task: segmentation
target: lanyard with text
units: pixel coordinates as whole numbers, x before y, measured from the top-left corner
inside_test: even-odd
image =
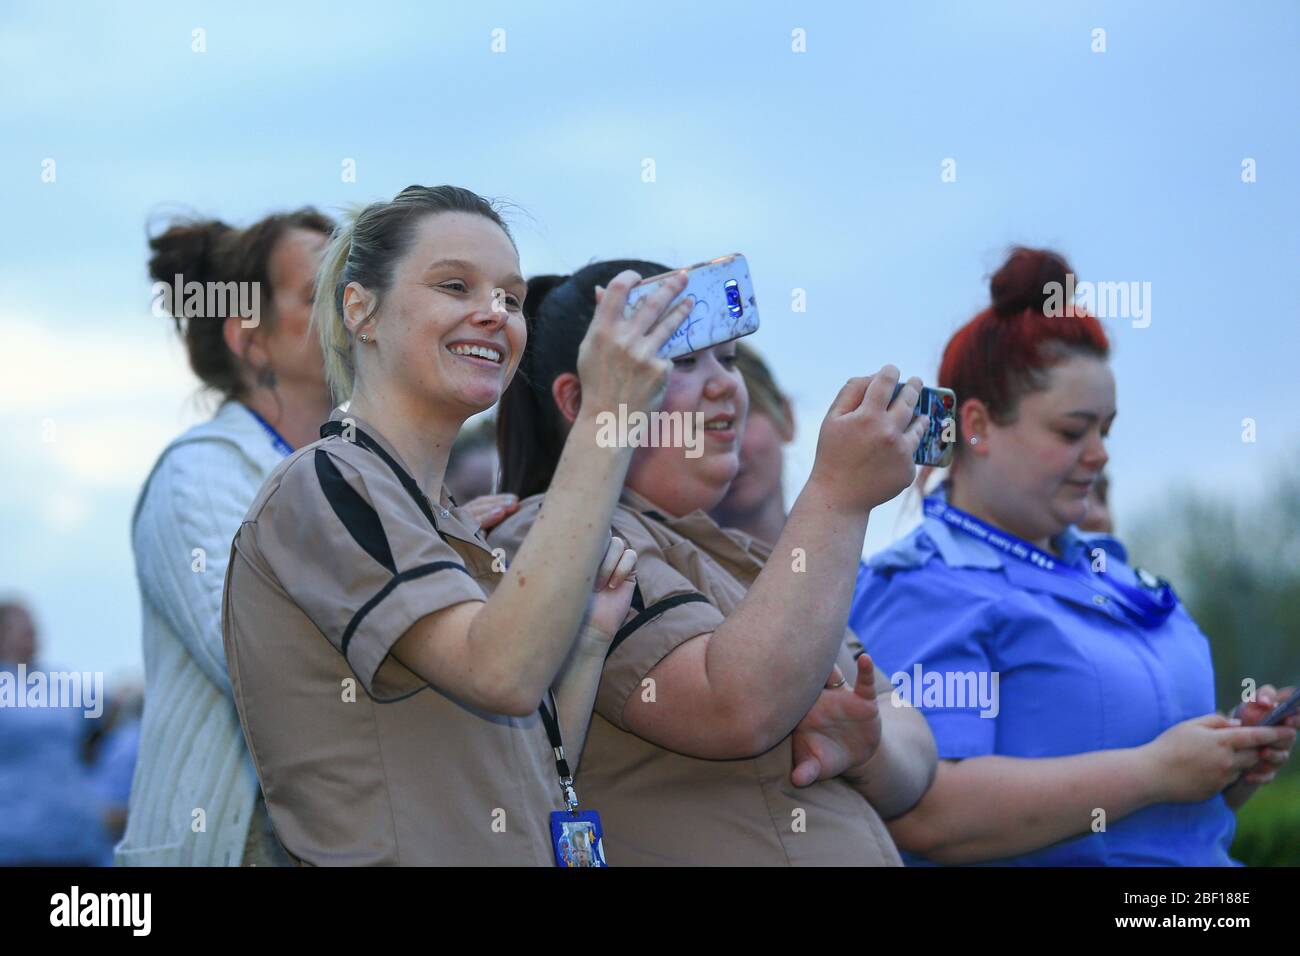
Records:
[[[603,830],[598,812],[594,810],[579,810],[572,774],[567,761],[558,720],[558,708],[553,693],[549,691],[550,709],[544,701],[539,706],[539,712],[554,754],[557,772],[566,807],[564,811],[553,811],[550,815],[550,825],[553,848],[557,867],[607,867],[603,844]]]
[[[292,455],[293,449],[274,427],[252,408],[247,408],[250,413],[267,433],[272,440],[273,447],[284,456]]]
[[[996,528],[970,514],[945,503],[937,497],[929,497],[924,502],[925,515],[944,521],[950,527],[976,538],[1010,556],[1045,570],[1086,578],[1091,585],[1097,582],[1096,576],[1062,561],[1023,539]],[[1131,622],[1145,629],[1157,628],[1169,617],[1177,606],[1178,600],[1170,584],[1142,569],[1134,569],[1141,586],[1133,587],[1110,577],[1105,582],[1116,598],[1115,602]]]

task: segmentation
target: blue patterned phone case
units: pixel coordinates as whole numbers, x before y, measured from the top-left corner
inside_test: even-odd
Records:
[[[688,285],[675,302],[688,295],[695,296],[695,307],[660,350],[660,357],[671,359],[754,333],[759,325],[758,310],[746,259],[742,254],[733,254],[691,266],[687,270]],[[637,302],[656,288],[671,272],[645,279],[629,292],[627,303],[629,313]]]

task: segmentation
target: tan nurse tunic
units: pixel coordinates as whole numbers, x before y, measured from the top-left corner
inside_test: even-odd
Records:
[[[601,811],[609,865],[902,865],[897,850],[875,809],[851,784],[837,778],[800,789],[791,784],[792,748],[789,736],[765,753],[749,759],[705,760],[667,750],[624,729],[622,713],[631,694],[643,692],[642,681],[662,658],[688,639],[715,630],[736,607],[768,558],[768,547],[741,532],[721,529],[704,511],[674,519],[657,512],[652,504],[626,488],[613,518],[614,531],[638,551],[637,576],[640,599],[613,641],[600,683],[594,715],[577,776],[577,787],[584,806]],[[514,554],[540,509],[541,495],[523,501],[518,512],[490,533],[490,543]],[[849,631],[837,663],[849,680],[856,671],[855,656],[862,649]]]
[[[538,715],[520,719],[482,712],[424,681],[389,654],[394,643],[420,618],[445,607],[486,598],[501,573],[475,522],[443,492],[441,505],[431,505],[385,438],[358,418],[336,411],[321,440],[295,452],[270,474],[233,542],[224,598],[223,630],[236,704],[275,831],[290,855],[308,864],[487,864],[552,865],[548,813],[563,807],[551,748]]]

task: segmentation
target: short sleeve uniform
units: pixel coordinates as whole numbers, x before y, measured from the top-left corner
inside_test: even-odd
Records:
[[[233,542],[224,598],[223,632],[236,703],[277,836],[293,857],[311,864],[550,864],[549,811],[562,808],[551,749],[539,716],[520,719],[485,713],[426,683],[389,653],[396,642],[421,617],[454,605],[485,600],[505,565],[495,560],[472,518],[446,496],[435,506],[421,493],[389,442],[364,422],[336,411],[323,439],[292,454],[269,476]]]
[[[1070,529],[1055,541],[1064,563],[1105,572],[1080,575],[1045,569],[1006,555],[930,516],[911,535],[872,558],[860,574],[849,622],[881,671],[889,675],[895,694],[922,710],[930,724],[941,760],[996,755],[1024,758],[1056,757],[1145,744],[1176,723],[1214,711],[1213,672],[1207,640],[1181,606],[1160,626],[1144,630],[1120,611],[1111,579],[1134,585],[1136,578],[1113,539],[1087,539]],[[1107,823],[1106,829],[995,863],[1003,865],[1233,865],[1228,853],[1236,819],[1220,795],[1195,804],[1159,804]]]
[[[625,623],[613,639],[599,686],[594,714],[576,780],[580,800],[601,813],[610,865],[901,865],[901,860],[884,825],[866,798],[838,777],[799,789],[788,780],[793,767],[790,737],[757,758],[708,761],[667,750],[626,730],[622,712],[631,695],[649,692],[644,679],[664,657],[687,640],[716,630],[742,599],[769,555],[765,545],[739,532],[722,529],[703,511],[678,518],[657,513],[652,504],[626,488],[613,519],[613,530],[637,551],[638,595]],[[517,512],[490,533],[490,542],[513,556],[540,510],[542,497],[526,498]],[[848,632],[837,663],[847,676],[855,673],[856,640]]]

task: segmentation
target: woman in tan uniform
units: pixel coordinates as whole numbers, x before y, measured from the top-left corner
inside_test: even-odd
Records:
[[[315,314],[335,400],[350,399],[321,429],[322,438],[290,455],[270,474],[234,539],[224,598],[223,631],[236,703],[277,836],[296,860],[316,864],[550,864],[550,813],[565,808],[567,792],[552,745],[561,733],[579,749],[605,646],[626,611],[634,556],[608,529],[631,453],[595,442],[594,412],[609,406],[648,407],[663,389],[668,365],[655,354],[690,305],[664,312],[683,280],[624,320],[623,303],[636,274],[620,275],[582,344],[578,375],[596,402],[575,424],[556,465],[557,489],[511,563],[489,550],[470,513],[456,505],[441,486],[449,449],[465,419],[495,403],[516,369],[527,338],[521,307],[525,292],[514,243],[494,207],[466,189],[409,187],[390,202],[370,204],[334,235],[318,279]],[[558,729],[545,694],[567,658]]]
[[[696,864],[900,864],[880,817],[901,814],[923,795],[935,767],[933,743],[924,720],[914,711],[878,705],[876,696],[890,690],[851,641],[845,623],[869,510],[909,485],[922,422],[910,422],[919,383],[912,379],[892,405],[888,404],[899,373],[888,365],[873,378],[847,382],[822,425],[816,464],[774,549],[738,532],[723,531],[705,512],[721,499],[737,468],[737,437],[748,408],[743,382],[734,367],[735,342],[686,355],[674,363],[661,410],[702,416],[706,426],[702,455],[690,458],[682,448],[640,448],[635,454],[612,526],[638,553],[637,587],[632,609],[609,649],[578,781],[586,799],[603,813],[611,865]],[[494,531],[490,542],[512,552],[543,514],[543,501],[564,488],[555,464],[568,432],[587,412],[590,398],[575,371],[579,342],[612,291],[598,288],[627,267],[645,274],[666,271],[652,263],[616,262],[591,265],[568,279],[549,277],[531,282],[526,307],[531,334],[520,377],[507,392],[500,413],[503,490],[521,497],[520,510]],[[811,759],[797,784],[791,775],[796,754]]]

